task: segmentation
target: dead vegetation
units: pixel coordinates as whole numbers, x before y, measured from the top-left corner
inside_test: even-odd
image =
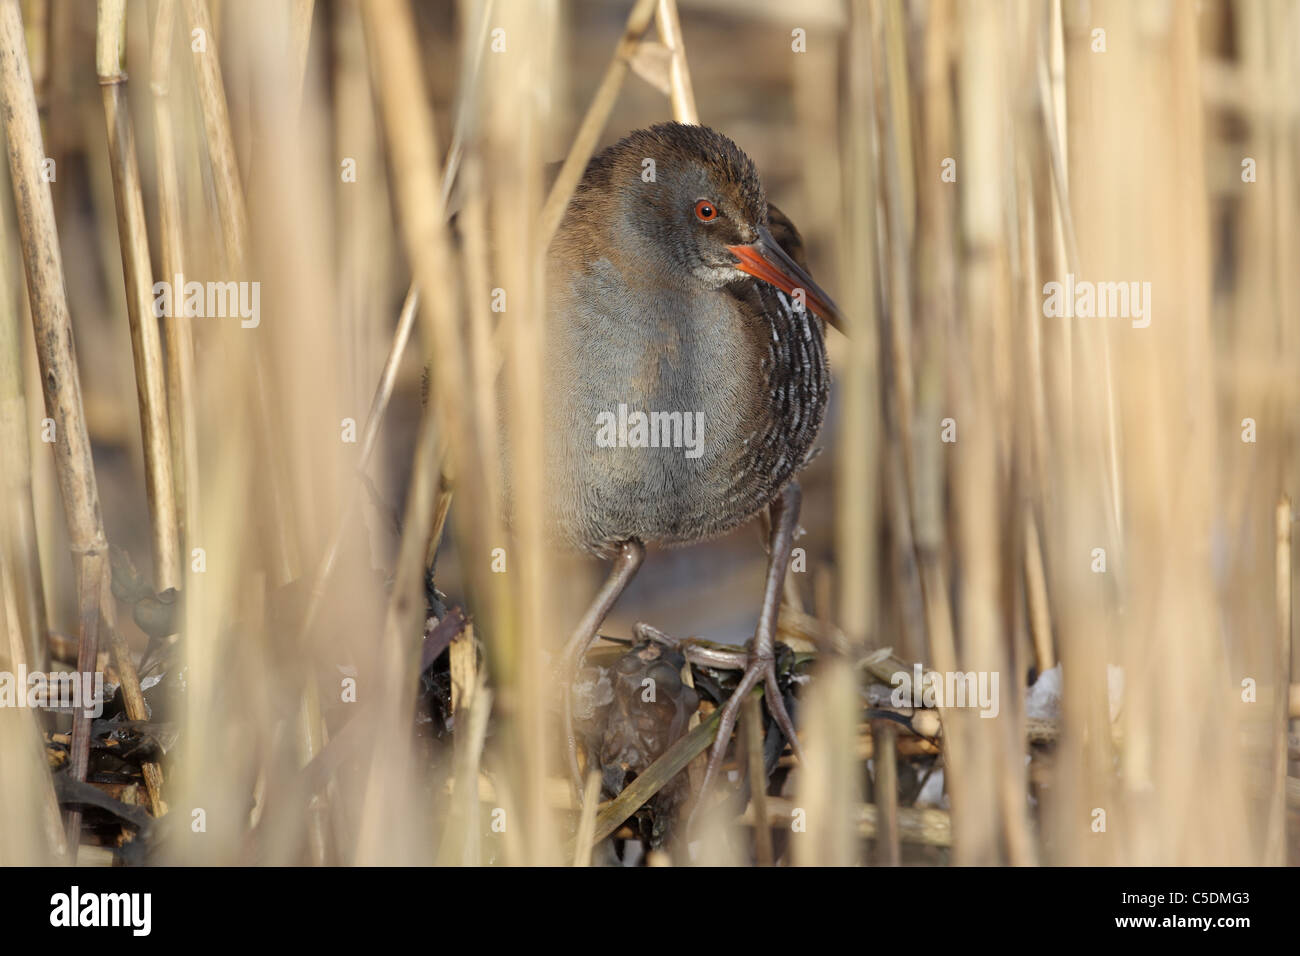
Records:
[[[187,864],[595,864],[634,860],[739,864],[1294,864],[1300,703],[1291,637],[1300,332],[1294,231],[1299,211],[1300,5],[1291,0],[818,2],[796,6],[655,0],[618,3],[171,0],[100,2],[97,25],[72,0],[0,0],[0,106],[8,157],[0,216],[0,671],[102,671],[111,694],[101,715],[0,706],[0,798],[0,863],[172,861]],[[849,335],[830,341],[835,403],[805,480],[802,562],[789,573],[780,623],[782,695],[794,703],[807,760],[799,766],[754,699],[735,734],[732,785],[702,810],[691,848],[680,836],[718,711],[736,682],[726,645],[692,638],[754,626],[762,554],[751,528],[691,552],[657,553],[587,664],[585,801],[566,781],[553,657],[599,574],[549,551],[541,523],[543,254],[589,157],[602,143],[666,117],[718,126],[757,158],[769,191],[799,216],[818,277],[853,320]],[[948,701],[891,701],[897,674],[998,675],[996,717]],[[218,315],[157,316],[155,282],[189,281],[258,289]],[[500,415],[521,439],[507,477],[494,451]],[[669,696],[642,709],[640,679],[667,666]],[[507,536],[498,493],[509,476],[520,518]],[[1048,284],[1056,282],[1072,314],[1050,315]],[[1092,315],[1072,292],[1093,283]]]

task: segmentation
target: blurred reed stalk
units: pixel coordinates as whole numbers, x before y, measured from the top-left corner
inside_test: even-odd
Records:
[[[176,0],[159,0],[153,29],[150,84],[152,90],[162,276],[169,283],[185,273],[185,254],[182,203],[171,91],[171,72]],[[166,365],[167,420],[170,432],[172,470],[180,555],[182,561],[188,538],[199,534],[193,526],[193,517],[197,513],[198,457],[194,402],[194,349],[191,323],[182,316],[171,316],[163,319],[163,347]],[[173,294],[173,302],[180,296],[180,288]]]
[[[542,4],[513,0],[498,4],[498,18],[510,49],[508,62],[499,56],[486,79],[482,149],[485,191],[492,199],[488,217],[496,243],[492,275],[509,298],[500,322],[507,335],[503,406],[509,442],[509,484],[512,514],[509,582],[516,611],[507,646],[495,649],[495,661],[509,660],[508,669],[497,669],[502,681],[498,713],[504,724],[505,741],[501,753],[508,756],[507,781],[516,819],[523,828],[525,862],[535,865],[560,861],[560,842],[546,791],[560,737],[553,732],[556,700],[563,695],[547,651],[560,646],[553,556],[548,553],[544,529],[545,489],[543,364],[545,352],[546,250],[554,229],[546,214],[559,186],[553,188],[544,210],[540,145],[551,121],[545,85],[555,72],[554,45],[558,10],[554,0]],[[580,144],[575,141],[560,175],[568,168]],[[505,635],[499,631],[489,635],[489,642]],[[469,290],[471,297],[487,290]]]
[[[433,360],[433,393],[422,419],[403,526],[403,539],[383,636],[383,670],[387,702],[377,730],[386,739],[399,740],[415,699],[409,676],[419,658],[415,635],[422,634],[424,617],[423,576],[434,519],[438,435],[449,441],[458,475],[473,473],[469,452],[473,445],[463,395],[468,394],[460,358],[466,352],[461,335],[459,287],[454,280],[453,255],[444,220],[442,194],[432,172],[440,167],[432,112],[424,93],[413,19],[405,0],[387,0],[362,7],[374,81],[380,105],[397,196],[401,197],[399,223],[418,285],[440,294],[423,296],[420,312],[423,352]],[[398,821],[379,810],[394,780],[403,784],[401,750],[380,747],[370,769],[358,861],[381,859],[401,836],[387,829]]]
[[[17,262],[11,240],[12,206],[7,198],[0,202],[0,463],[0,607],[0,622],[7,636],[0,644],[0,667],[12,673],[48,670],[47,625],[34,518],[27,404],[23,389],[22,315],[17,291],[9,281]],[[20,707],[0,711],[0,750],[18,760],[19,771],[5,774],[0,784],[0,865],[35,864],[66,860],[67,842],[50,772],[44,755],[42,730],[32,709]]]
[[[193,63],[203,119],[204,141],[220,218],[226,276],[248,282],[249,254],[249,227],[245,191],[239,169],[215,31],[205,0],[187,0],[187,20],[192,38]],[[277,453],[277,438],[284,430],[277,427],[278,411],[269,382],[264,350],[254,349],[251,353],[254,364],[253,382],[257,396],[257,438],[268,464],[267,486],[274,504],[268,517],[274,531],[275,583],[281,585],[296,579],[300,572],[300,544],[292,532],[294,503],[288,489],[287,462]]]
[[[867,0],[855,0],[850,4],[841,62],[847,78],[837,118],[841,125],[839,172],[841,188],[836,245],[840,251],[838,295],[849,319],[848,338],[835,371],[841,417],[835,439],[846,443],[835,463],[835,527],[834,550],[839,586],[834,614],[846,638],[839,644],[831,636],[832,609],[819,602],[820,627],[817,663],[812,675],[817,691],[802,698],[799,731],[807,759],[798,779],[798,798],[807,815],[807,833],[792,842],[792,859],[798,865],[852,865],[861,861],[860,838],[853,811],[862,801],[861,775],[857,772],[857,728],[861,711],[856,660],[879,638],[875,556],[878,540],[879,409],[878,372],[878,299],[876,178],[872,35]]]
[[[717,93],[735,72],[696,52],[694,87],[684,37],[711,29],[693,3],[626,1],[606,34],[616,45],[583,115],[570,115],[557,95],[559,3],[504,0],[415,10],[408,0],[301,1],[269,7],[158,0],[150,50],[153,109],[133,128],[122,78],[124,0],[101,2],[97,60],[109,140],[72,80],[90,72],[70,3],[29,24],[30,76],[17,0],[0,0],[0,97],[52,447],[78,580],[78,666],[92,670],[105,626],[127,686],[131,661],[106,586],[105,540],[87,430],[130,407],[101,384],[87,426],[64,286],[77,304],[96,268],[63,273],[38,118],[46,100],[61,188],[88,155],[91,217],[73,200],[61,225],[70,248],[123,257],[156,574],[184,578],[186,700],[169,795],[180,814],[164,852],[180,863],[591,863],[594,844],[706,746],[716,724],[707,717],[614,801],[599,806],[593,777],[580,811],[558,770],[557,682],[545,654],[561,644],[567,580],[541,537],[545,248],[593,151],[645,108],[621,89],[630,67],[664,94],[679,122],[714,121],[807,192],[809,248],[832,236],[851,337],[830,336],[836,403],[823,438],[833,457],[834,508],[807,510],[815,613],[803,613],[798,574],[788,576],[781,639],[817,655],[797,716],[807,755],[781,796],[760,793],[703,846],[703,861],[812,863],[1284,863],[1297,780],[1286,772],[1290,684],[1297,407],[1295,109],[1297,4],[1241,2],[846,3],[791,62],[793,117]],[[2,658],[34,665],[57,639],[67,578],[38,563],[59,538],[32,514],[46,460],[21,400],[22,339],[8,320],[0,336],[0,609]],[[941,746],[865,719],[863,690],[916,660],[939,671],[999,674],[998,718],[943,706]],[[447,529],[440,581],[473,618],[450,647],[454,745],[441,762],[409,745],[425,605],[423,574]],[[0,749],[31,772],[0,775],[0,857],[46,861],[66,846],[35,720],[0,712]],[[261,281],[267,322],[249,331],[175,318],[153,326],[142,172],[156,182],[161,275]],[[1044,316],[1044,283],[1079,280],[1152,282],[1153,322]],[[940,751],[948,810],[905,805],[916,757]],[[1061,663],[1063,716],[1025,718],[1025,678]],[[407,481],[399,542],[368,511],[360,483],[378,500]],[[394,409],[427,363],[430,392],[412,439]],[[77,325],[84,343],[120,333],[112,296]],[[774,43],[771,23],[737,7],[736,46]],[[759,723],[748,705],[736,756],[756,767]],[[88,723],[76,719],[69,776],[85,775]],[[557,141],[567,158],[547,191],[542,162]],[[444,155],[436,121],[449,97],[455,123]],[[507,535],[497,499],[508,486],[519,517]],[[497,453],[500,421],[516,439],[507,471]],[[0,322],[8,319],[18,283],[0,284]],[[1243,158],[1259,161],[1258,181],[1242,180]],[[440,65],[458,43],[456,82]],[[332,700],[353,679],[359,704]]]
[[[37,865],[67,862],[68,846],[50,771],[45,755],[40,724],[31,708],[19,706],[0,709],[0,742],[15,772],[7,773],[0,786],[0,865]],[[14,674],[29,669],[19,615],[12,563],[0,549],[0,615],[7,639],[0,647],[5,653],[0,658]]]

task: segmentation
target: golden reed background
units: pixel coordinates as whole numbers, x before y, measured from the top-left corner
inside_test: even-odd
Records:
[[[545,863],[567,861],[578,817],[563,779],[550,656],[600,570],[562,568],[545,549],[540,525],[542,252],[587,155],[631,129],[675,116],[720,128],[755,157],[771,195],[804,229],[816,274],[853,320],[852,336],[830,340],[835,403],[805,485],[808,573],[790,575],[788,621],[811,622],[819,659],[798,718],[809,758],[776,816],[805,809],[808,829],[790,842],[794,863],[843,864],[881,859],[863,792],[861,661],[879,647],[939,669],[1000,672],[1002,713],[942,712],[947,809],[937,811],[935,863],[1294,863],[1296,779],[1287,777],[1298,393],[1300,5],[1292,0],[804,2],[478,0],[51,2],[0,0],[0,104],[8,153],[0,225],[1,670],[47,663],[53,631],[120,660],[145,638],[107,593],[108,541],[126,547],[157,590],[181,589],[186,689],[167,766],[147,771],[146,807],[168,810],[160,858],[177,863]],[[473,613],[487,668],[459,649],[454,754],[436,770],[409,741],[428,549],[442,542],[437,584]],[[672,582],[688,551],[656,555],[613,632],[672,603],[680,634],[753,625],[763,553],[748,527],[700,552],[724,560],[701,593]],[[67,850],[32,711],[0,707],[0,864],[52,862]],[[262,319],[151,320],[154,280],[258,281]],[[1151,283],[1151,320],[1044,317],[1044,283],[1082,280]],[[306,784],[300,771],[319,752],[344,666],[359,668],[355,755],[344,768]],[[506,575],[489,571],[499,532],[495,440],[498,411],[516,423],[520,515]],[[1023,684],[1062,661],[1065,701],[1052,747],[1027,764]],[[748,863],[751,815],[701,841],[701,860]],[[1122,700],[1111,722],[1108,665],[1122,669]],[[490,289],[508,289],[508,310],[492,312]],[[427,408],[418,399],[424,363],[432,364]],[[59,441],[41,440],[47,406]],[[497,410],[498,374],[513,396]]]

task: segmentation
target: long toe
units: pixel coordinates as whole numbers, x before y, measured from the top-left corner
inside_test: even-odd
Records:
[[[722,765],[729,742],[745,698],[772,670],[772,661],[751,655],[740,682],[723,707],[717,733],[712,746],[704,778],[688,824],[688,832],[700,810],[705,804]]]

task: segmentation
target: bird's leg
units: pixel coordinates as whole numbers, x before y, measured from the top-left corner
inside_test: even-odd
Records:
[[[645,547],[640,541],[633,539],[622,544],[614,560],[607,579],[566,645],[562,654],[563,712],[567,745],[567,756],[570,772],[579,793],[583,791],[583,782],[578,768],[576,738],[573,727],[572,685],[582,659],[596,638],[599,627],[644,561]]]
[[[743,701],[761,679],[764,683],[768,710],[786,737],[799,760],[803,761],[802,750],[777,685],[774,646],[777,621],[786,572],[791,553],[801,500],[801,492],[797,482],[791,481],[771,506],[771,542],[763,603],[753,643],[741,681],[725,704],[709,758],[696,807],[701,807],[719,771]],[[759,781],[753,781],[753,786],[761,785]]]

